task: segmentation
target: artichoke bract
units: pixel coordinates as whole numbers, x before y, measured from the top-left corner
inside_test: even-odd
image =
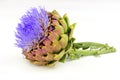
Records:
[[[22,51],[26,58],[27,59],[31,61],[33,63],[39,65],[47,66],[48,65],[54,65],[58,62],[64,62],[66,58],[75,59],[76,59],[82,56],[91,55],[89,54],[93,55],[98,54],[98,50],[94,51],[86,50],[86,49],[91,48],[91,44],[93,44],[92,46],[98,49],[99,48],[103,49],[104,50],[99,53],[100,54],[112,52],[113,52],[116,50],[112,47],[111,47],[103,45],[98,46],[95,44],[100,44],[98,43],[94,43],[94,44],[89,42],[87,43],[74,43],[72,42],[76,39],[72,37],[73,31],[75,27],[75,23],[71,24],[70,25],[69,20],[66,14],[62,16],[60,16],[58,12],[55,10],[51,11],[53,12],[48,12],[43,8],[33,8],[21,17],[21,23],[18,24],[16,35],[16,41],[17,41],[16,45],[21,48],[22,48]],[[86,48],[85,48],[86,44],[87,46]],[[82,48],[83,50],[79,49]],[[88,43],[89,45],[87,45]],[[109,49],[107,48],[109,47]]]

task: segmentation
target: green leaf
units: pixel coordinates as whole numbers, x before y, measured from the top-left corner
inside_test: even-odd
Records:
[[[64,63],[66,60],[66,54],[58,61]]]
[[[67,25],[67,26],[69,30],[70,23],[69,19],[67,15],[68,14],[64,14],[63,18],[65,21]]]
[[[73,45],[74,40],[75,42],[75,38],[71,38],[68,42],[68,44],[65,50],[67,52]]]
[[[75,23],[71,25],[70,26],[70,31],[68,35],[69,35],[69,39],[71,39],[73,34],[76,23]]]

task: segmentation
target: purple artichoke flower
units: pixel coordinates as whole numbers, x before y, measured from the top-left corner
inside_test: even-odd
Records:
[[[47,12],[43,9],[41,7],[38,11],[36,8],[32,8],[34,9],[31,9],[31,11],[29,11],[25,14],[27,15],[22,16],[21,21],[22,22],[18,24],[16,36],[17,38],[17,46],[24,49],[26,48],[26,49],[30,47],[31,47],[36,43],[42,38],[44,37],[45,31],[47,29],[49,21]]]
[[[46,10],[42,8],[36,9],[38,8],[34,8],[32,9],[25,14],[27,15],[22,16],[21,21],[22,22],[18,24],[16,35],[17,41],[16,45],[21,48],[23,49],[23,53],[26,57],[28,59],[32,62],[36,64],[43,65],[55,64],[56,62],[60,61],[61,58],[65,55],[65,51],[67,51],[68,47],[67,48],[68,43],[71,39],[72,34],[75,24],[74,24],[70,26],[69,25],[68,19],[66,15],[65,14],[63,19],[55,10],[51,12],[44,11]]]
[[[71,59],[76,59],[82,56],[93,55],[97,55],[105,53],[114,52],[116,48],[110,47],[107,45],[105,45],[97,43],[89,42],[77,43],[73,43],[74,39],[75,40],[72,36],[75,25],[75,23],[71,25],[70,26],[69,20],[66,14],[62,17],[60,16],[56,10],[52,11],[53,12],[48,12],[43,8],[32,8],[31,10],[26,13],[26,15],[23,15],[21,19],[20,19],[21,21],[16,29],[17,30],[16,35],[16,45],[23,50],[23,53],[28,60],[35,64],[47,66],[45,65],[55,65],[58,61],[63,62],[65,61],[66,57],[70,58]],[[89,48],[91,49],[95,49],[93,50],[85,50]],[[79,49],[82,48],[83,50]],[[95,50],[96,49],[98,50]]]

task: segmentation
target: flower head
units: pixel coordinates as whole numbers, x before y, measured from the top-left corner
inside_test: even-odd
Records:
[[[74,43],[75,38],[72,37],[73,31],[74,33],[75,24],[76,23],[72,24],[69,23],[69,19],[66,14],[62,17],[59,14],[56,10],[54,10],[51,12],[46,12],[45,9],[41,8],[37,9],[36,8],[32,8],[31,10],[26,13],[26,15],[22,16],[21,21],[22,22],[18,24],[16,35],[17,41],[17,46],[23,49],[23,54],[25,55],[26,59],[30,60],[33,63],[38,65],[42,65],[46,66],[50,65],[51,66],[55,65],[58,61],[63,62],[64,62],[66,58],[71,59],[77,59],[83,56],[94,55],[98,55],[116,51],[115,48],[111,47],[107,45],[96,43],[90,42]],[[89,49],[91,50],[88,50]]]
[[[21,19],[21,23],[18,24],[16,35],[17,41],[16,45],[21,48],[27,48],[31,46],[35,43],[39,41],[41,37],[42,38],[43,36],[45,31],[48,26],[48,15],[46,11],[44,11],[46,10],[42,8],[36,9],[38,8],[32,8],[31,10],[26,13],[26,15],[23,15]]]

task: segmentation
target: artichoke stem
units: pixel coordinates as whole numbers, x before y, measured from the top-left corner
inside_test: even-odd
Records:
[[[112,53],[110,52],[114,52],[117,50],[115,48],[110,46],[106,44],[97,43],[93,42],[82,42],[78,43],[73,43],[73,46],[71,50],[69,50],[68,55],[69,58],[73,60],[76,59],[81,58],[79,57],[89,56],[93,56],[91,55],[96,56],[103,54]]]

